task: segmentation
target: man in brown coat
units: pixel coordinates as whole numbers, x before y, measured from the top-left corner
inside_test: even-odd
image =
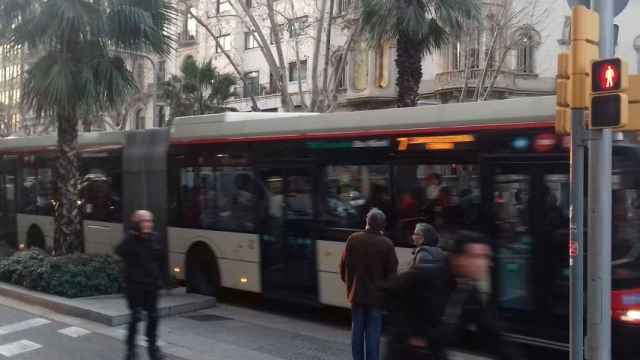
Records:
[[[393,243],[383,233],[386,223],[386,218],[383,212],[374,208],[367,214],[365,231],[354,233],[348,239],[341,259],[340,268],[341,277],[347,286],[347,296],[352,308],[352,350],[353,360],[379,360],[379,347],[382,323],[381,303],[379,287],[390,277],[397,273],[398,261]]]

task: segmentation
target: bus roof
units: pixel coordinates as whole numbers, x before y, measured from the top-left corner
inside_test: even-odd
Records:
[[[321,114],[311,113],[230,113],[184,117],[177,118],[171,130],[171,141],[177,143],[194,142],[300,138],[380,135],[385,133],[416,132],[431,130],[462,131],[477,128],[521,127],[551,126],[555,116],[555,96],[544,96],[480,102],[437,105],[409,108],[400,108],[351,112],[341,112]],[[0,139],[0,153],[55,149],[56,143],[56,135]],[[125,132],[121,131],[101,132],[80,133],[78,141],[81,147],[123,146],[125,139]]]
[[[430,129],[441,130],[445,129],[456,130],[463,130],[475,127],[528,126],[551,126],[555,117],[555,96],[546,96],[470,103],[461,103],[408,108],[399,108],[379,110],[317,114],[291,114],[290,116],[273,118],[268,121],[215,121],[219,115],[205,115],[176,119],[171,136],[173,142],[182,142],[216,140],[276,139],[343,136],[376,135],[388,132],[413,132]]]

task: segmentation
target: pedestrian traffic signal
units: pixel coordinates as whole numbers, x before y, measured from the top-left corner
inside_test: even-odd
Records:
[[[612,59],[597,60],[592,63],[592,93],[596,93],[618,91],[624,91],[627,87],[627,73],[626,64],[619,58],[610,58]]]
[[[591,71],[592,75],[591,80],[591,96],[590,105],[591,117],[589,123],[589,128],[595,129],[612,128],[622,130],[627,126],[628,122],[629,101],[625,91],[627,90],[628,82],[627,66],[625,62],[619,58],[611,58],[592,61]]]
[[[592,97],[591,106],[591,114],[589,127],[592,129],[613,128],[621,128],[627,125],[628,119],[628,99],[626,94],[618,93],[614,93],[610,94],[600,95]]]

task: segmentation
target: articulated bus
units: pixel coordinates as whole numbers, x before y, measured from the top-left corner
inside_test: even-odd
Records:
[[[446,246],[457,229],[470,229],[488,234],[494,250],[491,293],[505,320],[510,338],[535,349],[552,349],[567,358],[568,344],[569,264],[569,139],[555,135],[553,127],[555,97],[539,97],[497,101],[330,114],[295,114],[233,113],[179,118],[171,129],[81,134],[85,252],[109,254],[123,233],[123,214],[142,204],[158,214],[158,225],[168,241],[170,270],[194,292],[214,294],[221,288],[230,288],[282,299],[348,308],[344,286],[338,275],[338,262],[348,236],[364,226],[364,214],[374,206],[388,214],[387,234],[395,243],[402,270],[407,268],[412,253],[411,234],[415,223],[426,220],[436,226]],[[52,246],[53,172],[55,136],[0,140],[0,237],[14,247]],[[613,314],[616,360],[632,348],[630,340],[640,327],[640,151],[636,140],[628,137],[615,142],[613,153]]]

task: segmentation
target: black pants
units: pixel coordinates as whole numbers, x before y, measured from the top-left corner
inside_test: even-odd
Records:
[[[146,335],[148,343],[148,350],[152,359],[157,356],[157,337],[158,315],[157,307],[158,295],[158,289],[154,287],[142,286],[129,286],[127,290],[127,299],[131,313],[131,317],[128,328],[127,347],[129,354],[135,353],[135,343],[137,326],[141,319],[141,312],[145,311],[147,315],[146,331]]]

